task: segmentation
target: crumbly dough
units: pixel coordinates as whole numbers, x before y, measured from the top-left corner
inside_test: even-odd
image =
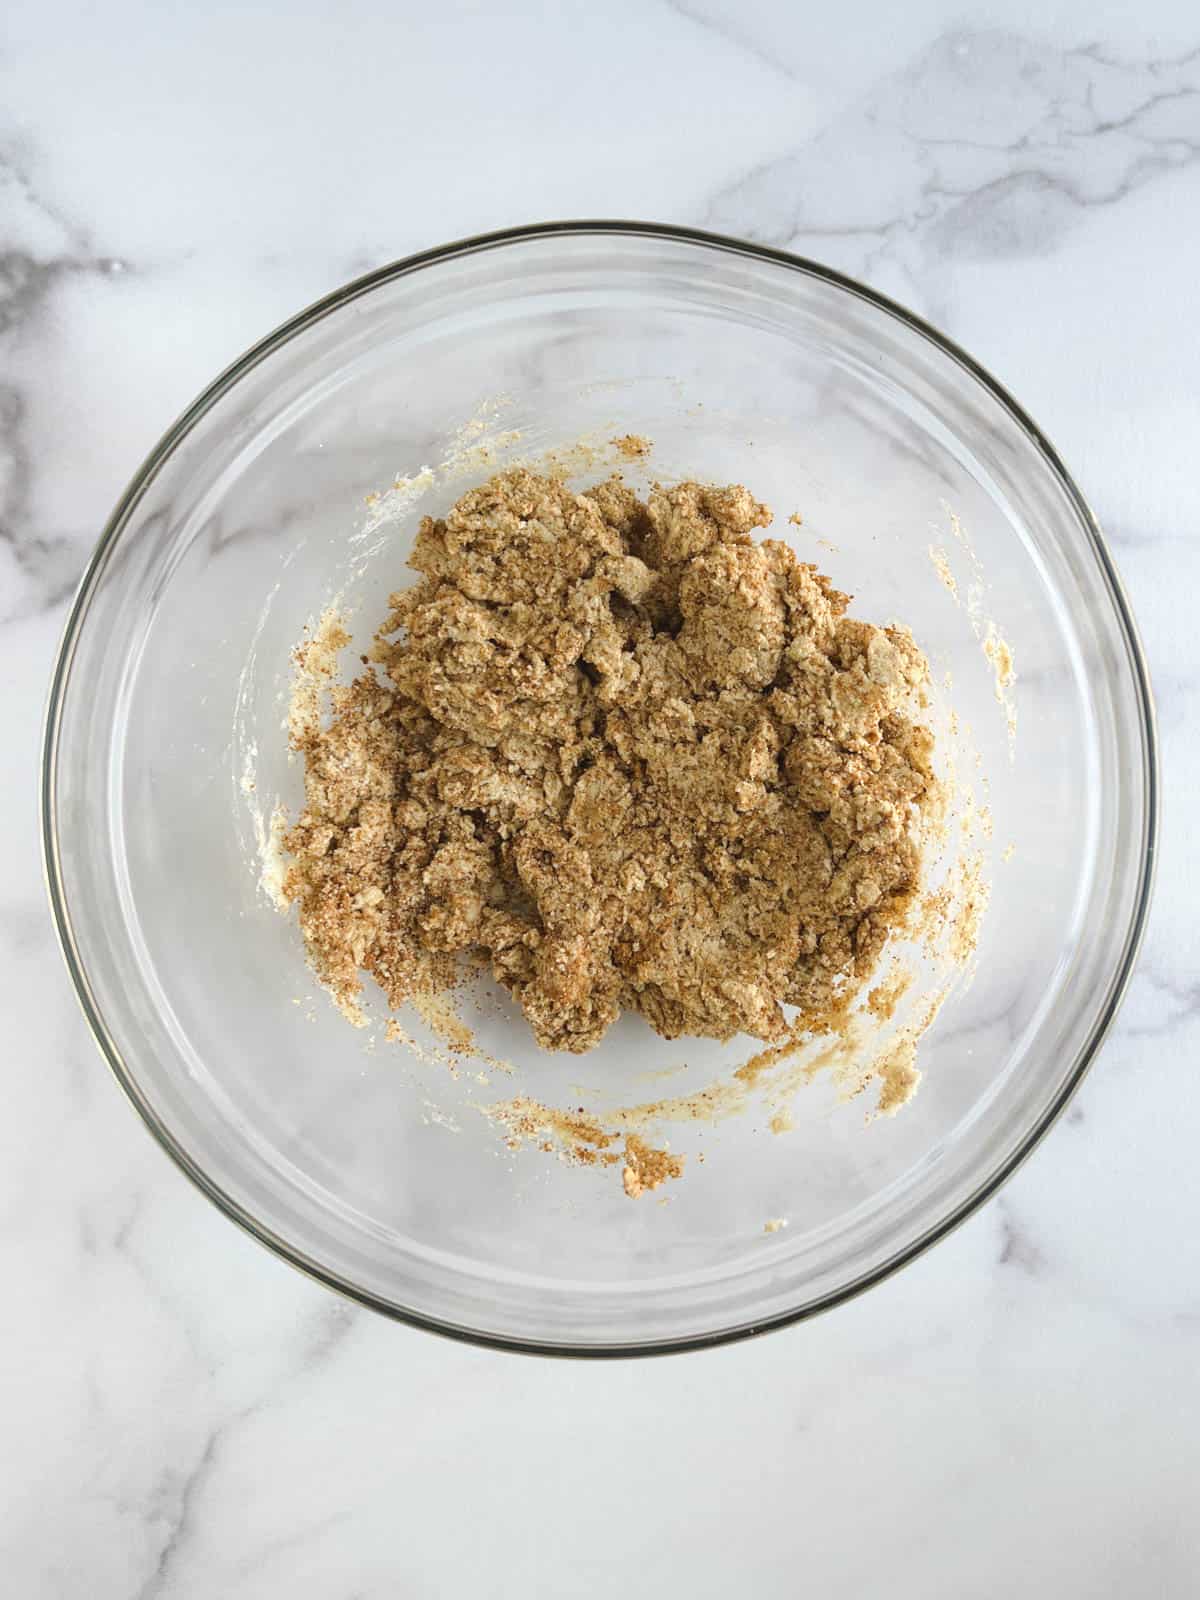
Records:
[[[364,971],[379,981],[391,1006],[451,985],[462,955],[482,958],[519,1002],[541,1046],[580,1053],[595,1046],[625,1007],[637,1011],[663,1036],[783,1038],[787,1004],[818,1028],[859,990],[919,889],[919,813],[933,790],[931,733],[911,718],[928,666],[908,632],[846,617],[848,599],[782,543],[752,537],[772,516],[744,486],[655,486],[644,503],[617,476],[583,493],[527,470],[506,471],[463,496],[444,519],[423,521],[411,560],[422,580],[395,596],[366,671],[335,696],[328,727],[307,718],[292,731],[306,764],[306,806],[285,840],[293,858],[285,883],[319,976],[356,1019]]]
[[[669,1179],[679,1178],[683,1174],[684,1157],[671,1155],[668,1151],[653,1148],[634,1134],[627,1137],[625,1151],[625,1163],[622,1170],[623,1187],[628,1198],[638,1198],[645,1193],[657,1190]]]

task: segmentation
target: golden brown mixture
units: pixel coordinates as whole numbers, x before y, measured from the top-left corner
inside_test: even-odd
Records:
[[[930,733],[905,714],[928,669],[908,631],[847,618],[847,598],[781,543],[751,537],[772,515],[744,486],[654,488],[644,504],[616,477],[581,494],[528,470],[512,470],[465,494],[444,519],[423,521],[411,561],[422,581],[394,597],[369,670],[336,694],[331,725],[304,719],[292,734],[306,761],[306,807],[285,840],[294,858],[286,882],[318,974],[353,1016],[365,971],[381,984],[390,1005],[450,986],[462,954],[484,959],[520,1003],[542,1047],[580,1052],[596,1045],[624,1007],[638,1011],[663,1035],[783,1037],[787,1004],[818,1026],[869,977],[890,930],[904,919],[919,883],[918,819],[932,786]]]
[[[625,1149],[625,1164],[622,1171],[622,1179],[625,1192],[630,1198],[639,1198],[642,1194],[659,1189],[667,1180],[681,1177],[685,1158],[649,1146],[640,1138],[632,1134],[627,1137]]]

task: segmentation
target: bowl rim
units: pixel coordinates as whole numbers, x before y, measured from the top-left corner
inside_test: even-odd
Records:
[[[785,250],[681,225],[614,219],[565,219],[483,232],[402,257],[334,289],[274,329],[225,368],[163,434],[137,469],[103,528],[69,609],[51,678],[43,731],[40,785],[40,815],[43,867],[56,935],[86,1024],[117,1082],[157,1142],[198,1189],[231,1221],[303,1274],[359,1304],[400,1322],[458,1341],[516,1353],[595,1359],[656,1355],[708,1349],[803,1321],[859,1296],[926,1252],[988,1201],[1031,1154],[1065,1110],[1106,1038],[1128,986],[1144,936],[1156,870],[1160,803],[1159,753],[1154,703],[1146,659],[1131,609],[1093,511],[1046,435],[1001,383],[953,340],[896,301],[841,272]],[[1107,586],[1131,665],[1141,739],[1144,815],[1136,898],[1115,976],[1072,1070],[1057,1097],[1017,1144],[958,1205],[894,1255],[848,1283],[808,1303],[763,1319],[692,1336],[598,1345],[547,1342],[453,1324],[376,1295],[317,1262],[248,1212],[198,1165],[145,1099],[94,998],[72,927],[60,854],[55,804],[58,749],[64,702],[75,651],[107,558],[159,470],[213,405],[264,359],[329,315],[387,283],[454,259],[555,237],[619,236],[670,241],[767,262],[816,278],[888,314],[927,340],[989,392],[1040,454],[1071,502]]]

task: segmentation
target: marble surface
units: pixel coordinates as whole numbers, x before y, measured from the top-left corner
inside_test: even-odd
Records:
[[[655,1593],[922,1597],[1193,1595],[1200,1554],[1193,1488],[1200,1459],[1200,1111],[1196,829],[1188,797],[1200,779],[1200,709],[1197,246],[1200,241],[1200,14],[1180,0],[1151,0],[1136,25],[1128,5],[930,0],[838,8],[835,21],[774,0],[623,0],[598,6],[362,4],[50,7],[14,3],[0,45],[0,795],[8,864],[0,884],[0,1002],[7,1042],[0,1190],[0,1366],[5,1442],[0,1462],[0,1569],[5,1593],[24,1597],[323,1597]],[[918,1264],[834,1315],[744,1346],[650,1363],[584,1365],[513,1358],[449,1344],[354,1310],[276,1261],[219,1217],[150,1141],[105,1071],[77,1013],[48,925],[38,860],[34,781],[45,684],[69,595],[110,504],[167,421],[243,346],[322,291],[392,257],[484,228],[556,216],[610,214],[695,223],[798,249],[865,278],[941,324],[1013,389],[1056,441],[1106,525],[1143,629],[1159,697],[1166,797],[1159,889],[1146,949],[1118,1026],[1070,1113],[998,1199]]]

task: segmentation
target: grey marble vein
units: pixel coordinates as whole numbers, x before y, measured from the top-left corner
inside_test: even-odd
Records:
[[[319,1541],[325,1534],[347,1522],[353,1513],[348,1509],[341,1509],[307,1522],[290,1532],[266,1542],[237,1562],[238,1578],[250,1577],[265,1568],[278,1563],[281,1557],[290,1556],[301,1547]]]
[[[168,1591],[181,1558],[193,1534],[199,1503],[211,1480],[220,1470],[223,1457],[241,1427],[260,1416],[288,1392],[291,1384],[301,1377],[310,1378],[328,1363],[353,1331],[358,1313],[347,1301],[320,1301],[313,1316],[306,1319],[275,1378],[248,1402],[235,1407],[206,1432],[184,1468],[172,1463],[163,1468],[147,1496],[143,1520],[158,1531],[158,1547],[153,1566],[137,1591],[137,1600],[151,1600]],[[342,1521],[345,1513],[336,1512],[309,1527],[260,1548],[245,1560],[244,1571],[248,1574],[304,1540]]]
[[[1108,61],[1089,48],[1057,49],[1009,31],[963,29],[944,35],[805,145],[758,166],[714,197],[705,219],[709,225],[776,243],[818,251],[822,241],[854,242],[847,261],[869,277],[892,265],[927,299],[929,270],[953,261],[1001,261],[1052,252],[1087,209],[1116,204],[1164,173],[1194,164],[1200,153],[1200,59],[1194,51],[1172,58]]]
[[[666,9],[698,27],[721,43],[744,55],[769,72],[778,75],[790,82],[796,77],[783,60],[753,38],[753,29],[746,26],[735,7],[731,14],[714,7],[705,6],[698,0],[664,0]]]
[[[1000,1266],[1017,1270],[1030,1277],[1040,1277],[1046,1268],[1045,1258],[1029,1228],[1017,1216],[1010,1202],[1002,1196],[997,1202],[1001,1231],[1001,1245],[997,1259]]]
[[[244,1412],[207,1432],[200,1449],[188,1467],[181,1472],[173,1466],[164,1468],[153,1488],[146,1507],[145,1522],[152,1527],[161,1526],[161,1540],[153,1568],[136,1592],[136,1600],[151,1600],[163,1593],[172,1578],[174,1565],[192,1532],[196,1504],[207,1480],[216,1467],[221,1443],[229,1429],[248,1414]]]
[[[1184,1024],[1200,1019],[1200,980],[1195,979],[1193,967],[1184,975],[1164,970],[1156,951],[1150,950],[1144,956],[1132,981],[1128,1007],[1119,1021],[1119,1037],[1129,1040],[1159,1038],[1172,1035]]]
[[[20,152],[0,144],[0,350],[13,356],[28,351],[42,334],[57,290],[65,283],[84,278],[107,280],[130,272],[130,262],[95,251],[86,231],[43,197],[34,186]],[[0,547],[8,551],[18,583],[8,585],[0,620],[55,610],[73,591],[87,546],[65,530],[44,527],[34,516],[35,458],[29,436],[26,386],[32,381],[27,360],[19,363],[24,379],[12,377],[19,364],[10,358],[0,390]]]
[[[0,491],[0,545],[10,551],[16,571],[24,581],[0,615],[0,621],[54,610],[73,592],[84,557],[78,541],[62,534],[38,532],[29,517],[29,501],[32,472],[22,429],[24,407],[21,392],[11,385],[0,387],[0,472],[3,476]]]

